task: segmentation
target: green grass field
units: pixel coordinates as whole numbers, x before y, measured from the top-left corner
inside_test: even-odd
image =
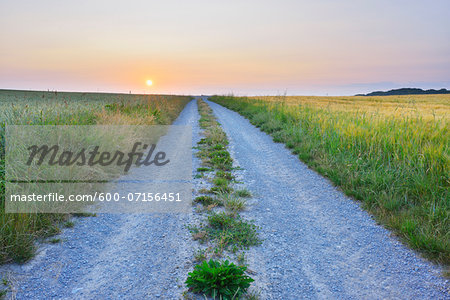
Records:
[[[364,97],[259,97],[247,98],[216,96],[211,100],[238,112],[249,119],[252,123],[273,136],[274,141],[283,143],[305,163],[327,177],[347,194],[362,202],[365,209],[372,213],[379,222],[392,229],[413,248],[421,251],[424,255],[448,266],[450,262],[450,204],[449,191],[450,157],[449,153],[450,135],[448,122],[450,115],[450,95],[413,96]]]
[[[0,264],[11,260],[23,261],[32,257],[34,249],[33,244],[36,237],[47,237],[59,232],[59,224],[68,218],[68,214],[6,214],[4,210],[5,176],[4,130],[6,125],[92,125],[96,124],[121,125],[142,125],[171,124],[191,98],[183,96],[142,95],[87,93],[35,92],[22,91],[0,90],[0,198],[2,202],[0,208]]]

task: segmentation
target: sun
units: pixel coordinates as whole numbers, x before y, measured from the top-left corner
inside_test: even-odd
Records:
[[[153,84],[152,80],[147,80],[146,83],[149,87],[150,86]]]

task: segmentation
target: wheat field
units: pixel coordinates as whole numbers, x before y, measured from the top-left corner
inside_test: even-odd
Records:
[[[449,194],[450,178],[450,130],[448,121],[450,116],[450,95],[410,95],[406,96],[356,97],[294,97],[289,96],[244,98],[215,96],[213,100],[244,115],[254,124],[273,136],[275,141],[284,143],[303,161],[320,173],[326,176],[349,195],[362,202],[364,207],[374,215],[379,222],[392,229],[411,246],[426,255],[448,265],[450,261],[450,202]]]

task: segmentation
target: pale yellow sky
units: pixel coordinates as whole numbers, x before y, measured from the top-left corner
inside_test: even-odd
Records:
[[[165,1],[60,1],[52,0],[30,1],[2,1],[0,3],[0,88],[77,90],[82,91],[98,91],[201,94],[221,93],[254,94],[297,94],[301,95],[348,94],[406,86],[428,88],[450,87],[450,1],[389,1],[385,0],[351,1],[266,1],[169,0]],[[146,86],[146,79],[153,79],[153,87]]]

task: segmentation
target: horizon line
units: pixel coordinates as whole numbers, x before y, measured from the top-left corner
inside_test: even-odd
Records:
[[[147,96],[152,95],[156,95],[189,96],[215,96],[213,95],[223,96],[253,97],[288,96],[313,97],[346,97],[363,96],[368,93],[359,93],[350,95],[334,95],[336,94],[328,95],[324,95],[302,94],[294,94],[290,95],[284,94],[267,94],[263,95],[251,94],[236,93],[232,92],[226,93],[204,93],[206,94],[200,93],[191,94],[183,93],[134,93],[131,91],[127,92],[107,91],[98,91],[87,90],[83,91],[79,90],[68,90],[46,89],[48,90],[40,89],[28,89],[6,88],[0,88],[0,91],[7,91],[30,92],[37,92],[52,93],[56,92],[63,93],[95,94],[109,94],[126,95]],[[369,93],[378,92],[387,92],[392,90],[403,89],[420,89],[425,91],[428,90],[450,90],[450,88],[444,88],[446,87],[429,89],[417,87],[401,87],[403,88],[398,88],[383,90],[373,90]]]

